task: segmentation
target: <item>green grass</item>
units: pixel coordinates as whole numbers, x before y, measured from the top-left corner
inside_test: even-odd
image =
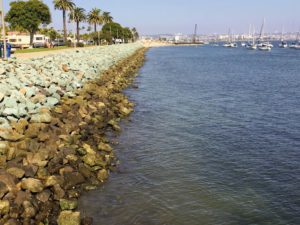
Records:
[[[15,53],[17,54],[20,53],[32,53],[36,52],[51,51],[56,50],[67,49],[71,47],[63,46],[58,46],[60,47],[48,48],[40,48],[24,49],[17,49]]]

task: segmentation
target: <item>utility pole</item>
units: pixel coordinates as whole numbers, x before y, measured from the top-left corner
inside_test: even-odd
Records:
[[[3,0],[0,0],[1,13],[2,29],[3,45],[3,56],[5,57],[3,57],[5,61],[7,58],[7,53],[6,55],[7,50],[6,39],[5,22],[4,19],[5,15],[4,10],[4,5]]]

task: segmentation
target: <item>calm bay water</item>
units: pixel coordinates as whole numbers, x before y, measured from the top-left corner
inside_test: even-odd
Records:
[[[274,49],[270,52],[248,51],[244,49],[226,49],[219,47],[167,47],[151,49],[147,54],[147,61],[137,80],[140,89],[127,91],[130,99],[137,103],[136,110],[128,121],[123,124],[123,132],[119,138],[120,145],[116,147],[117,155],[121,162],[120,172],[112,174],[109,181],[99,190],[87,193],[81,199],[80,208],[93,217],[96,225],[106,224],[113,225],[153,225],[248,224],[300,224],[300,65],[299,61],[300,51],[288,49]]]

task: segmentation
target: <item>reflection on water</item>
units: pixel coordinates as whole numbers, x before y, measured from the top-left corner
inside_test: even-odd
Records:
[[[298,61],[300,52],[288,49],[275,49],[271,52],[252,52],[241,49],[229,49],[205,47],[201,48],[189,47],[167,47],[150,50],[147,55],[147,61],[138,78],[139,89],[126,91],[131,99],[137,103],[136,112],[131,115],[131,120],[123,123],[124,130],[119,139],[120,144],[117,148],[117,155],[121,161],[120,172],[113,174],[108,182],[98,190],[87,193],[81,198],[80,207],[89,216],[94,217],[95,224],[126,225],[175,225],[224,224],[300,224],[300,150],[300,65]]]

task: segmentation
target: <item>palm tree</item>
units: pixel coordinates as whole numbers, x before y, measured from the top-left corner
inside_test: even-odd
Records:
[[[105,24],[113,22],[113,18],[110,14],[110,12],[103,12],[102,16],[103,18],[103,23]]]
[[[66,15],[66,11],[71,11],[75,6],[75,2],[74,4],[72,0],[55,0],[53,1],[55,9],[62,10],[63,14],[63,23],[64,37],[64,41],[67,42],[67,24]]]
[[[79,7],[75,7],[71,12],[69,15],[69,19],[75,21],[76,23],[77,39],[77,43],[79,43],[80,35],[80,22],[84,22],[86,19],[85,9]]]
[[[101,14],[101,10],[97,8],[93,8],[89,13],[87,17],[88,23],[92,24],[93,26],[94,24],[94,31],[96,34],[97,30],[97,25],[99,24],[103,24],[103,18]],[[98,33],[97,45],[99,45],[99,35]]]
[[[98,24],[102,24],[103,22],[103,18],[101,14],[101,10],[97,8],[93,8],[89,13],[87,17],[88,23],[92,24],[93,26],[94,24],[94,32],[97,32],[97,26]]]

